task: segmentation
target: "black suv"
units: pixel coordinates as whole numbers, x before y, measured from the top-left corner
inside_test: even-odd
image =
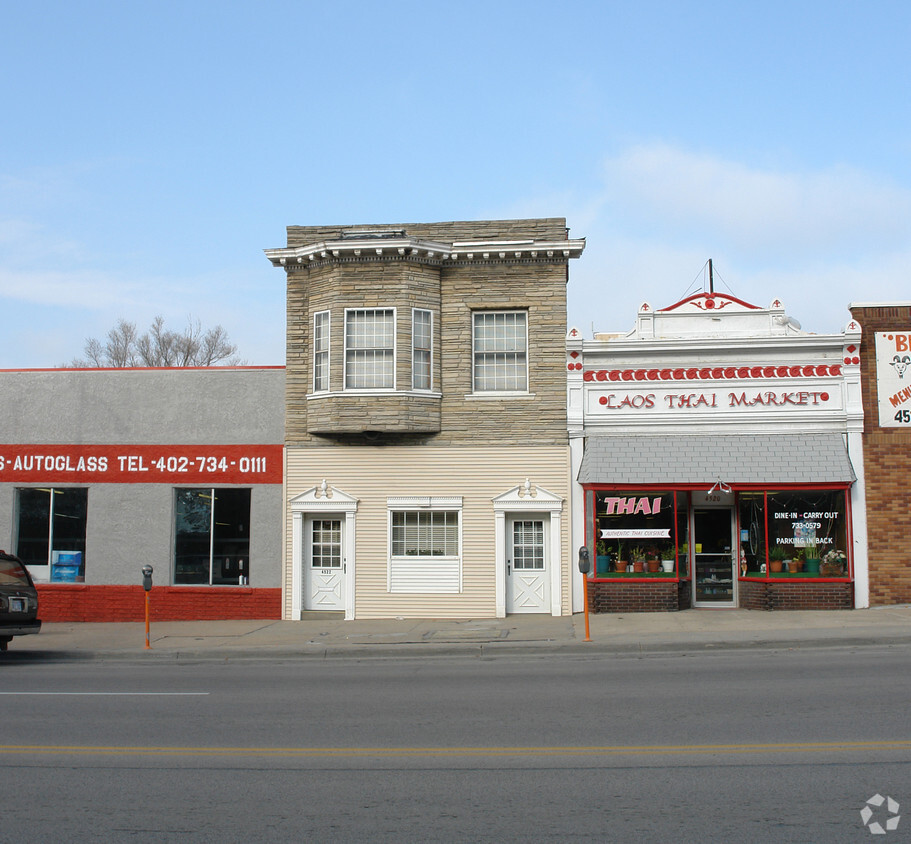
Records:
[[[38,595],[30,575],[22,561],[15,556],[0,550],[0,651],[6,651],[11,639],[15,636],[37,633],[41,630],[41,621],[37,619],[38,603]]]

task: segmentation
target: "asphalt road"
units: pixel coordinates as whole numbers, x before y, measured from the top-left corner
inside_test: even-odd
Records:
[[[745,651],[636,659],[549,658],[443,659],[165,663],[15,663],[0,671],[0,752],[4,781],[0,841],[438,841],[865,841],[872,824],[895,821],[888,802],[871,808],[866,829],[860,809],[877,793],[911,810],[911,653],[904,647],[847,650]],[[875,840],[911,840],[911,818]]]

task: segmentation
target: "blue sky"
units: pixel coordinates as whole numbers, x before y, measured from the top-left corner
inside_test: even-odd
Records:
[[[839,332],[849,319],[849,302],[911,300],[911,4],[904,2],[539,2],[218,2],[4,2],[0,30],[0,90],[4,106],[0,152],[0,368],[57,366],[81,354],[86,337],[102,337],[121,316],[145,328],[157,313],[178,329],[191,317],[224,326],[249,364],[284,363],[284,274],[270,266],[261,250],[285,244],[285,225],[390,223],[534,216],[565,216],[573,236],[588,239],[583,258],[570,264],[569,322],[589,333],[631,328],[641,301],[663,307],[702,287],[706,259],[714,258],[716,288],[763,306],[778,297],[807,331]]]

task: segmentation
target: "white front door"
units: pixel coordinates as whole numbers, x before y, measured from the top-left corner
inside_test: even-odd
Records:
[[[332,519],[307,518],[303,539],[304,550],[303,606],[305,610],[345,610],[344,582],[345,567],[343,541],[343,519]]]
[[[507,519],[506,602],[506,611],[510,613],[539,613],[550,612],[550,578],[548,570],[547,547],[545,540],[545,521],[541,519],[515,517]]]

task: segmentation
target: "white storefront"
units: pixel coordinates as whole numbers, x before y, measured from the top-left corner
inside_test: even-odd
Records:
[[[850,320],[841,334],[823,335],[804,332],[777,299],[765,309],[719,293],[700,293],[664,309],[641,305],[633,331],[623,334],[599,334],[587,341],[573,328],[567,339],[568,415],[573,474],[573,546],[588,546],[594,564],[589,587],[591,608],[602,611],[664,610],[691,607],[797,608],[867,606],[869,598],[862,450],[863,413],[859,367],[860,325]],[[573,609],[583,609],[581,576],[574,591]]]

